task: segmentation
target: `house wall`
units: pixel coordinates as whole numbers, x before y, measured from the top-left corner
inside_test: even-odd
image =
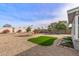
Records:
[[[16,34],[20,29],[21,31],[22,32],[26,32],[26,29],[24,28],[15,28],[14,31]]]
[[[0,28],[0,33],[3,33],[4,30],[9,30],[9,33],[12,33],[12,28],[6,27],[2,27],[4,28]]]
[[[79,34],[79,27],[78,23],[79,19],[78,20],[79,14],[79,7],[77,7],[72,9],[71,9],[67,11],[68,15],[69,23],[72,23],[72,36],[74,48],[77,50],[79,50],[79,36],[78,38]],[[75,21],[75,22],[74,23],[74,21]]]
[[[78,31],[78,16],[75,16],[75,18],[72,24],[72,36],[74,48],[77,50],[79,50],[79,44]]]
[[[4,30],[9,30],[9,33],[17,33],[17,31],[21,30],[21,32],[26,32],[26,29],[25,28],[21,28],[17,27],[19,28],[14,28],[14,31],[13,28],[9,27],[2,27],[4,28],[0,28],[0,33],[3,33]]]

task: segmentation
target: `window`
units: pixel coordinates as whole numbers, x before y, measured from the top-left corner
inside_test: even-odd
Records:
[[[79,37],[79,15],[78,17],[78,39]]]
[[[75,19],[73,22],[73,32],[75,36]]]

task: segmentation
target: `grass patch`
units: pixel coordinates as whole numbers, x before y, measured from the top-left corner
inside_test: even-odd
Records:
[[[52,45],[57,38],[55,37],[44,36],[40,36],[38,37],[29,39],[28,41],[30,41],[39,45],[45,46],[49,46]]]

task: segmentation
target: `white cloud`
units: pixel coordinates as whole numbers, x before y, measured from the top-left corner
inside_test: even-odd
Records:
[[[53,12],[47,13],[49,14],[57,16],[56,18],[50,19],[46,19],[42,20],[44,19],[38,20],[36,20],[29,22],[20,21],[22,22],[16,22],[16,26],[19,25],[25,25],[23,26],[30,25],[34,25],[35,27],[40,26],[46,26],[51,23],[54,22],[56,22],[60,20],[68,20],[67,15],[67,10],[74,8],[79,6],[79,4],[78,3],[74,4],[70,3],[70,4],[63,5],[65,6],[61,8],[57,10],[56,10]],[[10,22],[8,23],[12,24],[12,21],[6,21],[4,22]]]
[[[38,21],[35,21],[32,23],[31,24],[43,25],[47,25],[53,22],[55,22],[63,20],[68,20],[67,15],[67,10],[74,8],[79,6],[78,2],[77,4],[73,3],[74,4],[71,3],[66,5],[62,8],[59,8],[61,9],[54,11],[56,12],[50,13],[53,15],[57,16],[57,18],[51,19],[42,20]]]

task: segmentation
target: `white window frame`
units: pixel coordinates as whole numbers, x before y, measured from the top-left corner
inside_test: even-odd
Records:
[[[72,34],[73,39],[75,35],[75,20],[73,20],[72,27],[72,33],[71,31]]]
[[[79,15],[76,15],[74,20],[75,22],[74,27],[75,25],[75,36],[74,34],[75,40],[78,40],[78,25],[79,27],[78,23],[78,19]]]

